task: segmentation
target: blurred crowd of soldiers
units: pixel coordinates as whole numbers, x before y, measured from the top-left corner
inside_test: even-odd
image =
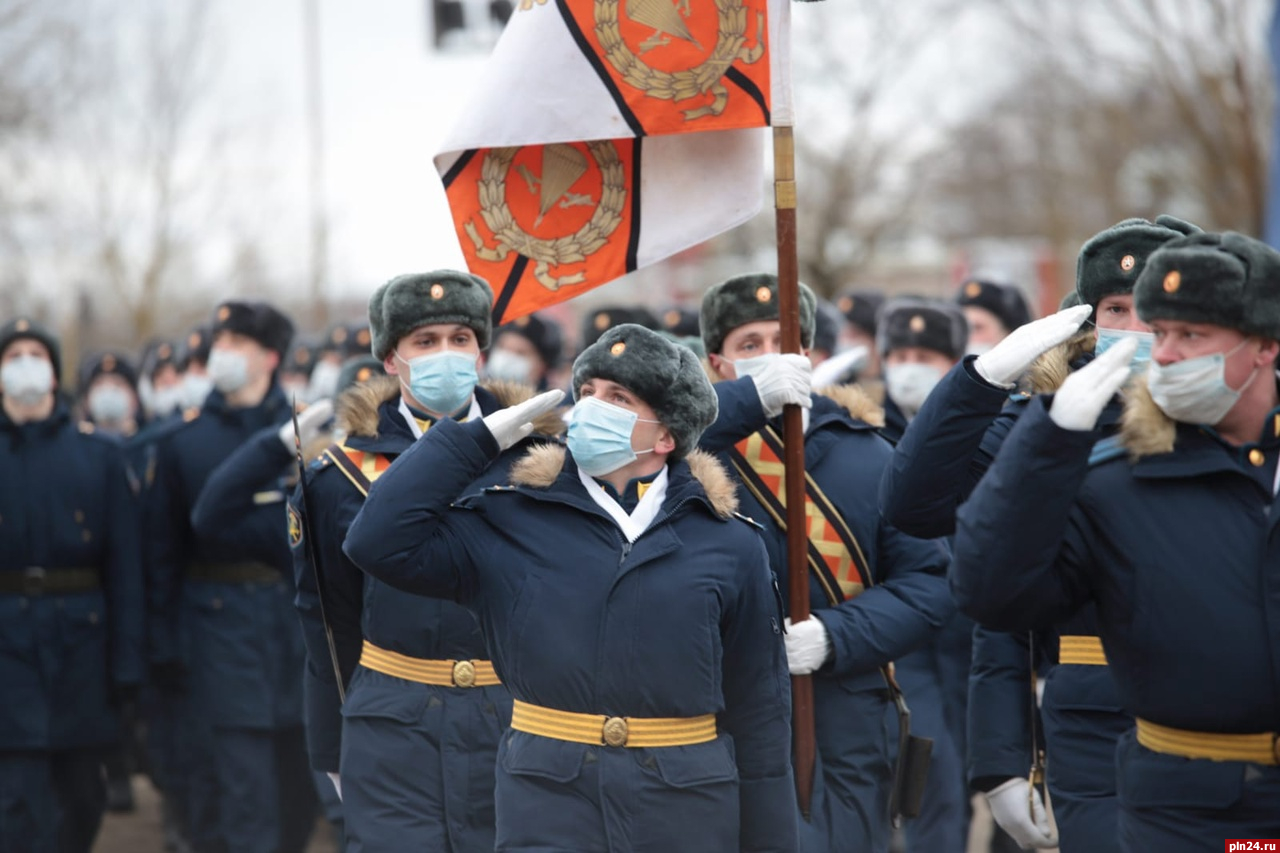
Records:
[[[323,812],[345,850],[881,850],[966,851],[974,794],[984,795],[997,824],[992,849],[1190,850],[1189,839],[1280,835],[1278,634],[1280,579],[1263,543],[1280,454],[1280,420],[1272,375],[1280,329],[1280,256],[1254,241],[1163,218],[1125,221],[1099,233],[1081,249],[1077,284],[1057,314],[1034,320],[1023,290],[1010,283],[966,279],[949,300],[851,291],[827,303],[801,287],[803,357],[780,355],[776,279],[759,273],[712,285],[700,305],[601,307],[584,316],[572,350],[564,329],[540,313],[492,328],[492,291],[474,276],[447,270],[393,279],[372,296],[369,314],[306,336],[269,303],[228,300],[182,337],[91,355],[67,382],[57,337],[32,317],[9,318],[0,339],[0,851],[89,851],[105,810],[132,810],[131,773],[145,771],[162,795],[167,850],[301,852]],[[779,415],[787,404],[804,407],[815,618],[792,625],[769,586],[786,588],[785,525],[777,509]],[[818,763],[812,815],[796,817],[785,730],[788,675],[814,675]],[[1197,356],[1191,324],[1224,331],[1225,408],[1180,404],[1159,369]],[[891,812],[905,700],[913,734],[933,740],[920,811],[895,834]],[[1122,408],[1142,396],[1121,386],[1155,360],[1151,390],[1170,441],[1147,464],[1121,434]],[[536,555],[574,565],[599,562],[586,516],[620,530],[617,588],[593,593],[587,573],[564,581]],[[681,566],[734,600],[707,628],[702,593],[663,574]],[[1213,586],[1215,535],[1235,544],[1239,566]],[[1153,588],[1145,549],[1153,541],[1172,588]],[[1250,401],[1263,417],[1236,438],[1230,414]],[[715,575],[716,554],[738,550],[743,579]],[[751,533],[710,524],[730,506],[750,519]],[[674,637],[713,634],[706,663]],[[1233,626],[1197,639],[1179,636],[1196,621]],[[533,566],[522,587],[491,568]],[[645,494],[685,495],[662,515]],[[1156,510],[1119,515],[1135,493]],[[679,510],[705,493],[706,518]],[[764,594],[746,577],[759,559]],[[516,506],[503,490],[542,497]],[[714,670],[707,686],[683,671]],[[653,701],[649,714],[614,706]],[[1253,373],[1231,365],[1251,352]],[[1190,342],[1174,357],[1170,334]],[[714,482],[737,496],[722,505]]]

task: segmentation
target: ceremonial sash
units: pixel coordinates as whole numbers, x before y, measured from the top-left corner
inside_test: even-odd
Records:
[[[856,596],[875,584],[865,555],[846,521],[806,470],[805,475],[805,513],[807,524],[807,550],[809,567],[833,606]],[[767,426],[737,444],[731,454],[731,460],[742,482],[785,534],[787,529],[784,481],[783,442],[773,427]]]
[[[335,444],[325,450],[323,456],[329,459],[366,498],[371,484],[389,468],[393,460],[385,455],[361,451],[342,445]]]

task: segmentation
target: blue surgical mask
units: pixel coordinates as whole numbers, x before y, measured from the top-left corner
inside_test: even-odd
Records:
[[[1230,351],[1191,358],[1164,366],[1153,361],[1148,374],[1148,389],[1154,402],[1169,418],[1186,423],[1215,425],[1223,419],[1257,375],[1256,367],[1239,390],[1231,389],[1225,379],[1225,361],[1246,344],[1247,339]]]
[[[1144,373],[1150,360],[1154,341],[1153,333],[1111,329],[1099,327],[1097,331],[1097,342],[1095,348],[1095,355],[1100,355],[1116,344],[1127,339],[1135,339],[1138,345],[1130,364],[1131,373]]]
[[[471,399],[478,380],[476,364],[478,355],[445,350],[441,352],[424,355],[407,360],[396,353],[396,358],[409,367],[409,380],[406,384],[402,375],[401,381],[416,401],[433,413],[448,415],[458,411]]]
[[[617,470],[636,460],[638,456],[631,443],[634,426],[638,421],[658,423],[648,419],[640,419],[636,413],[592,397],[584,397],[575,405],[567,433],[567,446],[579,468],[591,476],[602,476]],[[638,452],[651,453],[652,449]]]

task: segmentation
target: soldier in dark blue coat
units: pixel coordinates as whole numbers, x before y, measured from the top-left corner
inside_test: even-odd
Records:
[[[1276,747],[1280,716],[1280,669],[1277,664],[1280,587],[1272,526],[1280,430],[1275,362],[1280,346],[1280,253],[1241,235],[1198,234],[1169,241],[1149,257],[1134,290],[1137,315],[1154,329],[1155,339],[1147,380],[1128,387],[1120,438],[1104,441],[1096,425],[1112,394],[1128,380],[1137,341],[1125,340],[1068,378],[1054,397],[1032,400],[991,468],[959,513],[952,587],[960,606],[991,627],[1014,630],[1052,625],[1091,601],[1096,606],[1103,648],[1121,701],[1138,723],[1118,741],[1119,836],[1122,850],[1200,851],[1227,838],[1271,838],[1280,834],[1280,757]]]
[[[369,300],[372,349],[389,375],[359,385],[340,397],[337,431],[342,438],[309,467],[304,490],[296,491],[290,506],[299,608],[307,638],[307,727],[312,767],[332,775],[341,792],[349,850],[370,852],[413,849],[475,853],[494,850],[494,767],[500,736],[510,722],[511,698],[494,673],[477,622],[470,612],[453,602],[408,594],[365,575],[342,553],[342,542],[370,487],[399,455],[444,420],[474,420],[532,396],[527,388],[508,383],[476,384],[476,361],[491,339],[492,292],[486,281],[466,273],[442,270],[398,277],[379,288]],[[481,474],[477,486],[506,482],[511,460],[524,452],[515,447]],[[342,704],[326,629],[330,631],[346,696]],[[540,432],[560,432],[560,419],[552,414],[541,423]]]
[[[137,506],[126,475],[124,454],[118,440],[72,421],[68,402],[58,393],[60,345],[48,331],[25,317],[0,327],[0,680],[5,698],[0,704],[0,849],[41,853],[88,853],[98,829],[105,801],[101,767],[105,751],[120,742],[122,706],[134,704],[144,673],[144,613]]]
[[[953,534],[955,511],[987,469],[1032,394],[1053,393],[1067,376],[1118,341],[1130,337],[1146,348],[1134,361],[1144,367],[1150,344],[1149,331],[1133,310],[1133,286],[1149,255],[1169,240],[1200,229],[1166,215],[1152,222],[1130,218],[1098,233],[1083,245],[1077,262],[1076,306],[1024,328],[993,349],[954,368],[928,399],[895,450],[894,462],[881,484],[881,506],[887,520],[922,537]],[[1035,761],[1030,636],[976,628],[970,688],[968,775],[971,787],[986,794],[996,820],[1024,845],[1060,846],[1067,853],[1117,850],[1114,760],[1115,742],[1133,723],[1122,710],[1097,637],[1096,616],[1087,607],[1070,620],[1038,634],[1035,650],[1038,661],[1048,667],[1043,694],[1044,736],[1050,755],[1046,777],[1059,835],[1052,832],[1038,791],[1030,791],[1029,770]],[[1121,406],[1118,397],[1104,411],[1098,427],[1108,434],[1119,428]],[[1072,335],[1091,314],[1096,318],[1093,327]],[[1010,395],[1020,381],[1024,392]]]
[[[559,390],[465,424],[442,420],[400,457],[374,485],[345,542],[346,554],[366,571],[409,591],[457,600],[476,612],[496,671],[514,697],[512,723],[499,748],[496,787],[497,849],[508,851],[795,851],[797,847],[793,781],[789,761],[789,695],[779,607],[757,527],[734,517],[734,485],[716,461],[694,449],[699,435],[715,418],[716,398],[693,353],[636,324],[610,328],[575,361],[573,383],[578,399],[568,433],[568,451],[552,444],[530,450],[512,469],[510,484],[468,493],[471,485],[500,453],[532,428],[529,420],[560,402]]]
[[[292,609],[292,582],[236,527],[195,532],[190,514],[212,469],[261,429],[286,422],[292,412],[274,378],[292,336],[292,323],[267,304],[232,301],[221,304],[214,313],[208,373],[215,387],[198,413],[156,440],[157,475],[152,494],[152,552],[148,567],[152,655],[161,672],[185,672],[192,704],[211,735],[218,839],[192,839],[203,845],[218,841],[235,851],[301,851],[314,823],[314,794],[306,766],[301,703],[302,637]],[[285,493],[279,485],[250,496],[260,518],[278,520],[284,515]],[[208,798],[198,783],[194,785],[193,800]],[[209,811],[209,802],[192,802],[192,810]]]
[[[929,643],[954,611],[943,574],[950,555],[944,545],[913,539],[882,523],[875,503],[879,477],[892,449],[874,430],[882,421],[881,411],[854,386],[810,392],[807,370],[788,371],[789,363],[808,368],[805,355],[781,355],[776,276],[758,274],[735,277],[708,290],[702,302],[701,328],[710,363],[718,377],[719,417],[702,439],[702,448],[721,452],[721,461],[737,474],[739,500],[749,516],[764,520],[770,562],[785,589],[788,573],[780,459],[781,407],[789,402],[805,406],[805,469],[821,498],[811,494],[809,540],[824,561],[810,564],[813,619],[789,627],[786,644],[791,674],[813,674],[818,761],[811,821],[800,823],[802,851],[887,850],[890,838],[889,800],[897,722],[885,669],[895,660]],[[809,346],[815,329],[815,300],[810,289],[801,284],[802,345]],[[834,511],[830,519],[823,514],[823,505]]]

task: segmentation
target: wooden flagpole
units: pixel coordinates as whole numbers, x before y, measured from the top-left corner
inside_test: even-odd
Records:
[[[789,124],[773,127],[774,176],[779,306],[783,352],[802,353],[801,341],[796,220],[797,202],[793,127]],[[804,456],[802,409],[789,404],[783,411],[783,428],[789,593],[789,614],[793,625],[810,618],[809,578],[807,555],[807,527],[804,509]],[[794,773],[800,810],[806,822],[810,817],[816,755],[812,675],[792,675]]]

